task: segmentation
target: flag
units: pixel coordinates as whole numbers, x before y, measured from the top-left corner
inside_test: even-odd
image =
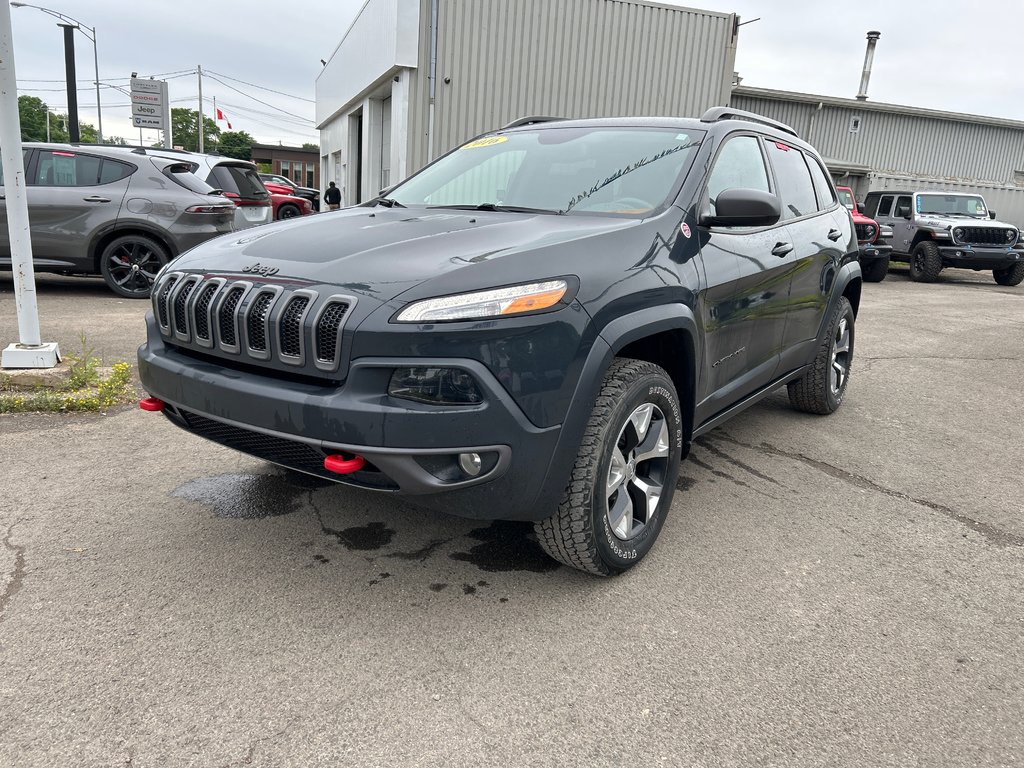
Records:
[[[229,130],[232,130],[232,126],[230,122],[223,113],[221,109],[217,108],[216,111],[216,117],[217,121],[225,121]]]

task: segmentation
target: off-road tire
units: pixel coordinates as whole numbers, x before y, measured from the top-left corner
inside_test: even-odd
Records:
[[[883,281],[888,273],[889,263],[889,256],[870,261],[866,264],[861,264],[863,280],[866,282],[871,282],[875,283]]]
[[[138,234],[127,234],[110,241],[103,249],[99,256],[100,273],[109,288],[115,293],[125,298],[142,299],[149,297],[154,279],[158,270],[170,260],[165,246],[153,238]],[[140,265],[140,269],[133,271],[124,265],[134,262]]]
[[[853,359],[855,334],[855,319],[852,306],[844,295],[833,312],[810,369],[801,378],[788,383],[788,392],[791,405],[798,410],[813,414],[826,415],[834,412],[840,406],[848,386]],[[837,392],[833,392],[831,384],[831,372],[833,361],[833,346],[840,324],[845,317],[849,331],[848,351],[845,363],[846,367],[846,374]]]
[[[996,283],[1003,286],[1018,286],[1024,279],[1024,261],[1002,269],[993,269],[993,275]]]
[[[550,556],[568,566],[602,576],[612,576],[623,572],[636,564],[650,551],[663,525],[671,504],[678,475],[682,441],[682,427],[678,397],[671,378],[662,368],[650,362],[621,358],[615,360],[607,371],[581,441],[570,479],[557,511],[550,517],[535,523],[535,531],[541,545]],[[669,432],[668,452],[662,494],[653,513],[641,532],[630,540],[618,539],[608,525],[607,479],[616,442],[631,413],[645,403],[654,403],[662,413]]]
[[[934,282],[943,268],[941,255],[936,244],[929,240],[922,240],[914,249],[909,258],[909,275],[911,280],[918,282]]]

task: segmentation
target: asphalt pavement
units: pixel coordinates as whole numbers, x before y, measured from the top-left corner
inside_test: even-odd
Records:
[[[911,284],[903,271],[864,287],[850,390],[840,412],[825,418],[795,413],[781,391],[701,440],[684,466],[671,514],[655,550],[628,575],[603,581],[556,565],[540,552],[528,525],[474,522],[422,512],[398,499],[287,476],[270,465],[187,435],[159,416],[128,407],[91,415],[0,416],[0,766],[520,766],[1018,766],[1024,755],[1024,538],[1020,381],[1024,380],[1024,288],[997,287],[989,275],[947,270],[936,285]],[[99,281],[42,276],[38,287],[44,337],[69,352],[81,347],[80,334],[109,363],[134,357],[147,304],[113,297]],[[0,344],[16,337],[11,275],[0,272]]]

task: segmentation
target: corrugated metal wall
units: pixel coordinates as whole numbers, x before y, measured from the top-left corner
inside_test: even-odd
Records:
[[[553,115],[569,117],[629,115],[667,115],[694,116],[728,97],[735,57],[733,16],[622,0],[438,0],[439,23],[434,146],[435,156],[478,134],[527,115]],[[410,113],[410,171],[426,163],[426,129],[430,35],[420,35],[420,65],[412,83]],[[429,29],[430,0],[421,4],[421,26]]]
[[[959,120],[950,120],[847,106],[824,105],[820,111],[814,103],[746,95],[741,88],[734,91],[730,106],[759,113],[790,124],[824,156],[845,162],[867,166],[879,172],[1006,184],[1013,182],[1015,170],[1024,170],[1024,130]],[[851,132],[851,120],[860,117],[860,126],[856,132]]]

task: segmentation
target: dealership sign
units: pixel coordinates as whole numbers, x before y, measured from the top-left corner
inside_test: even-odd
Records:
[[[164,130],[168,130],[170,126],[170,112],[167,85],[166,81],[136,78],[132,78],[130,87],[132,107],[133,123],[136,128],[144,128]]]

